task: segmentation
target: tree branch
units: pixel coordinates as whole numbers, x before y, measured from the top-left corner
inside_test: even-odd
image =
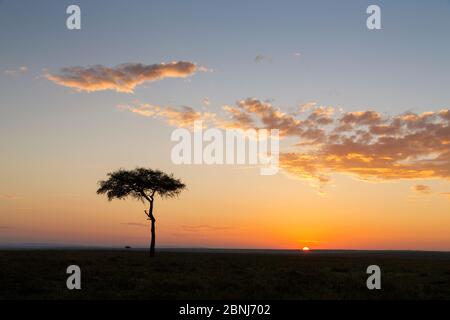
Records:
[[[147,201],[152,202],[153,200],[152,196],[149,197],[144,191],[145,190],[139,190],[139,192],[142,196],[143,197],[147,200]]]

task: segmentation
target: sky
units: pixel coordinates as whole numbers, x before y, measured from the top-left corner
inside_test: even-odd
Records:
[[[118,168],[132,169],[139,166],[163,170],[183,180],[188,188],[177,199],[156,199],[157,246],[254,248],[371,249],[450,250],[450,58],[450,1],[414,1],[129,1],[0,1],[0,245],[43,244],[65,244],[107,246],[147,246],[150,238],[149,224],[143,212],[147,205],[131,199],[111,201],[96,194],[97,182]],[[208,127],[244,129],[280,129],[280,173],[264,177],[256,165],[176,165],[171,158],[173,130],[192,127],[193,120],[203,120]],[[66,29],[66,7],[76,3],[81,9],[81,30]],[[376,3],[381,9],[381,30],[368,30],[366,7]]]

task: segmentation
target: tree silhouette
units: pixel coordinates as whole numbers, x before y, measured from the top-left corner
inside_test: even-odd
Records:
[[[127,197],[131,197],[139,200],[143,202],[148,201],[149,205],[149,210],[144,210],[147,217],[151,222],[151,236],[150,255],[152,258],[155,254],[155,224],[156,220],[153,214],[154,200],[156,195],[166,198],[174,198],[187,186],[178,179],[174,178],[172,174],[169,175],[159,170],[155,170],[143,168],[137,168],[133,170],[125,170],[121,169],[107,174],[108,179],[99,181],[99,187],[96,194],[106,194],[109,201],[116,199],[123,199]]]

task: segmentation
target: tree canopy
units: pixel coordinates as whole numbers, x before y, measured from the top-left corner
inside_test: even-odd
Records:
[[[187,186],[178,179],[177,179],[171,174],[167,174],[161,171],[139,167],[133,170],[127,170],[121,169],[107,174],[108,179],[99,181],[99,187],[96,194],[106,194],[110,202],[113,199],[122,199],[129,196],[142,201],[153,201],[153,197],[158,194],[162,197],[166,197],[170,198],[176,196]]]

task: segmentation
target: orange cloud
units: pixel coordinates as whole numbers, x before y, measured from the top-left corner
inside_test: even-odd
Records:
[[[147,229],[148,225],[149,224],[140,223],[128,222],[130,223],[121,223],[124,225],[136,227],[146,227]]]
[[[174,126],[189,126],[196,120],[208,120],[210,124],[221,128],[256,129],[278,129],[282,138],[288,137],[297,139],[291,152],[280,152],[280,166],[290,173],[302,179],[314,180],[320,184],[325,184],[330,181],[330,175],[334,173],[352,174],[363,179],[395,180],[394,179],[450,178],[450,112],[446,109],[435,112],[427,112],[416,114],[411,112],[394,116],[383,116],[379,113],[371,110],[336,114],[334,108],[311,104],[294,114],[285,113],[270,103],[252,98],[236,101],[236,106],[225,105],[222,109],[226,114],[203,113],[188,107],[180,109],[169,108],[161,109],[143,106],[128,110],[143,115],[161,117]]]
[[[182,228],[184,231],[195,232],[213,231],[230,230],[235,228],[231,226],[218,226],[210,225],[204,224],[206,225],[183,225]]]
[[[413,191],[421,194],[430,194],[431,192],[431,187],[430,187],[426,185],[416,185],[412,187],[412,189]]]
[[[173,61],[175,62],[146,65],[139,63],[128,63],[119,65],[113,68],[98,65],[86,67],[72,67],[62,68],[60,74],[53,75],[47,73],[46,78],[55,83],[62,86],[73,88],[79,91],[85,91],[89,92],[107,90],[113,90],[120,92],[132,93],[135,87],[147,81],[151,81],[160,80],[166,78],[184,78],[194,74],[197,71],[203,69],[197,67],[194,63],[182,61]]]
[[[223,108],[232,116],[231,121],[227,124],[231,127],[238,128],[242,127],[244,129],[250,126],[254,128],[279,129],[282,136],[293,135],[301,135],[303,131],[302,125],[302,121],[298,120],[292,115],[287,114],[276,108],[267,102],[263,102],[257,99],[251,98],[246,98],[248,99],[237,101],[237,107],[233,107]]]
[[[221,108],[225,111],[230,115],[231,115],[231,119],[227,122],[226,121],[225,127],[246,129],[254,127],[253,119],[252,118],[249,114],[244,112],[237,108],[227,105],[226,105]]]
[[[15,200],[19,199],[19,197],[15,195],[9,194],[0,194],[0,199],[9,200]]]
[[[326,184],[331,173],[352,173],[364,179],[373,178],[387,180],[393,179],[450,178],[450,110],[442,110],[438,112],[426,112],[421,114],[409,113],[390,117],[371,110],[345,113],[339,116],[335,115],[334,108],[319,106],[313,104],[301,109],[300,115],[307,114],[303,119],[293,115],[284,113],[270,104],[256,99],[249,98],[237,102],[237,106],[224,109],[232,115],[233,126],[247,128],[252,125],[257,128],[279,129],[282,136],[298,137],[297,145],[299,151],[280,154],[280,165],[289,172],[306,179],[313,179]]]
[[[341,117],[339,121],[344,124],[369,125],[376,124],[380,122],[381,122],[381,116],[378,112],[372,111],[358,111],[356,112],[350,112],[346,113]]]
[[[209,121],[215,117],[214,113],[206,112],[199,112],[188,106],[184,106],[178,109],[170,106],[164,107],[148,104],[139,103],[135,106],[123,105],[119,105],[118,109],[127,111],[143,116],[163,119],[172,126],[179,127],[192,127],[195,120],[196,121],[202,120],[205,121]]]

